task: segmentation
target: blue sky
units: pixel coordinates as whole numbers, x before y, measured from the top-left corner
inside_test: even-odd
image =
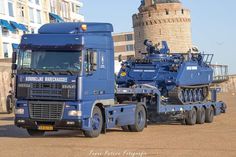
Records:
[[[213,63],[224,64],[229,64],[230,73],[236,74],[236,8],[236,0],[182,0],[183,5],[187,8],[191,10],[192,22],[192,33],[193,41],[194,45],[197,45],[200,50],[209,53],[214,53],[215,55]],[[123,32],[132,31],[132,14],[133,14],[139,11],[137,9],[140,4],[140,0],[81,0],[84,2],[84,6],[81,12],[85,17],[85,21],[108,22],[113,24],[116,32]]]

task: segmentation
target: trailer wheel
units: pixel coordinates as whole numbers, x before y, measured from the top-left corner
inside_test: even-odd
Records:
[[[208,123],[212,123],[214,118],[214,110],[212,106],[211,107],[206,109],[206,117],[205,122]]]
[[[197,112],[195,108],[191,109],[193,110],[187,112],[186,123],[188,125],[195,125],[196,124],[197,116]]]
[[[102,130],[103,122],[103,118],[102,113],[99,107],[97,106],[95,106],[93,110],[92,119],[91,126],[92,124],[92,130],[88,131],[84,131],[84,135],[87,137],[89,137],[94,138],[99,136]]]
[[[146,111],[143,105],[137,105],[135,115],[135,123],[134,125],[130,125],[129,128],[131,132],[142,132],[145,127],[147,119],[146,116],[147,118],[146,113]]]
[[[31,129],[27,129],[28,134],[31,136],[35,137],[39,137],[44,136],[45,132],[46,131],[35,130]]]
[[[204,124],[205,122],[205,117],[206,113],[205,112],[205,108],[203,107],[199,109],[198,108],[197,115],[197,124]]]

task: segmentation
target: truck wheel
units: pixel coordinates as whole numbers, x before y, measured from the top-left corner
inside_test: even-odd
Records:
[[[35,130],[31,129],[27,129],[28,134],[31,136],[35,137],[39,137],[44,136],[45,132],[46,131]]]
[[[12,102],[11,95],[8,95],[6,101],[6,105],[7,113],[10,114],[13,112],[13,107]]]
[[[197,117],[197,113],[195,108],[191,109],[193,110],[187,112],[186,124],[189,125],[195,125],[196,123]]]
[[[130,129],[131,132],[142,132],[145,127],[147,119],[146,116],[146,111],[143,105],[137,105],[135,115],[135,123],[134,125],[130,125],[129,129]]]
[[[130,132],[130,126],[126,125],[127,126],[121,126],[122,130],[125,132]]]
[[[93,110],[92,120],[91,124],[92,122],[91,126],[92,124],[92,130],[88,131],[84,131],[84,135],[87,137],[89,137],[94,138],[99,136],[102,130],[103,122],[103,118],[102,113],[99,107],[95,106]]]
[[[205,122],[205,114],[206,116],[205,112],[205,108],[203,107],[199,109],[198,108],[197,115],[197,124],[204,124]]]
[[[206,117],[205,122],[208,123],[212,123],[214,118],[214,110],[212,106],[211,107],[206,109],[206,116],[205,114]]]

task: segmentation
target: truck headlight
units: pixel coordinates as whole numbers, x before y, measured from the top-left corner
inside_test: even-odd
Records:
[[[18,108],[20,109],[15,109],[15,114],[18,115],[16,114],[20,115],[24,114],[24,109],[22,108]]]
[[[81,117],[82,115],[82,111],[72,110],[68,112],[68,116],[76,116]]]

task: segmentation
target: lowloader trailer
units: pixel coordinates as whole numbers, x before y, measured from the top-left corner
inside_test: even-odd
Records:
[[[155,87],[148,85],[143,84],[143,85],[134,86],[133,88],[118,88],[116,95],[118,100],[122,100],[122,103],[126,103],[130,101],[129,100],[141,102],[146,105],[147,113],[147,120],[152,123],[168,121],[169,120],[176,120],[188,125],[202,124],[207,123],[212,123],[215,115],[216,116],[226,112],[226,104],[221,101],[217,101],[217,94],[220,89],[211,89],[210,92],[211,97],[207,101],[184,105],[180,104],[171,104],[166,101],[165,103],[165,98],[162,97],[160,91]]]
[[[14,52],[12,68],[16,77],[15,88],[15,126],[27,129],[30,136],[43,136],[45,132],[63,130],[82,130],[86,137],[98,137],[100,133],[105,133],[107,129],[114,128],[118,126],[126,131],[137,132],[141,132],[147,125],[148,121],[156,121],[156,118],[171,114],[172,117],[177,117],[186,121],[186,124],[192,125],[196,123],[213,122],[213,116],[225,112],[225,103],[216,101],[216,90],[212,90],[212,100],[204,102],[199,102],[199,104],[171,105],[165,104],[165,99],[160,95],[160,91],[155,87],[148,85],[138,85],[128,88],[119,88],[115,89],[114,62],[114,49],[112,37],[113,28],[111,24],[103,23],[58,23],[56,24],[46,24],[39,29],[39,34],[27,34],[23,35],[19,48],[19,53]]]

